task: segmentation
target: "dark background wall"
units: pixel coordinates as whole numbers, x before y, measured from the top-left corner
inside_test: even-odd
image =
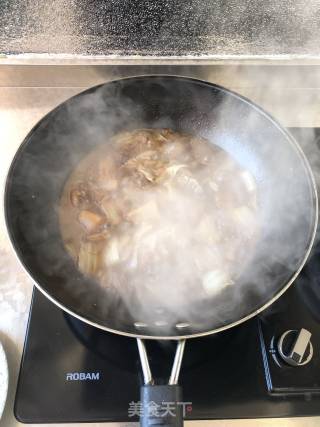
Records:
[[[161,56],[184,55],[207,55],[212,56],[223,55],[318,55],[320,51],[320,2],[316,0],[307,1],[301,0],[227,0],[152,0],[85,0],[0,0],[0,53],[47,53],[103,55],[154,55]]]

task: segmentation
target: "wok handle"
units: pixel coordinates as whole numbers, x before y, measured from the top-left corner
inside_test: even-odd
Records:
[[[177,385],[145,385],[141,387],[141,395],[140,397],[143,410],[140,417],[140,427],[183,427],[183,413],[184,405],[182,399],[182,388]]]
[[[176,352],[168,385],[154,385],[145,345],[143,340],[137,339],[139,353],[142,367],[145,385],[141,387],[140,399],[141,403],[140,423],[140,427],[182,427],[186,405],[182,400],[182,388],[177,384],[181,366],[185,344],[185,340],[178,341]]]

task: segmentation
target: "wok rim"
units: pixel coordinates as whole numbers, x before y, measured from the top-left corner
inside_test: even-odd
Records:
[[[314,175],[308,160],[302,149],[292,135],[270,114],[250,99],[220,85],[196,78],[186,76],[167,74],[146,74],[144,75],[132,76],[114,79],[85,89],[63,101],[43,116],[31,129],[27,134],[17,149],[12,160],[6,175],[5,186],[3,196],[6,229],[8,234],[10,243],[16,258],[28,276],[35,287],[47,298],[58,307],[68,314],[83,322],[101,330],[126,337],[137,339],[174,340],[181,340],[204,337],[209,335],[213,335],[237,326],[254,317],[263,311],[271,305],[280,297],[284,294],[297,278],[307,261],[312,250],[316,235],[319,218],[318,193]],[[58,111],[65,103],[90,91],[94,91],[106,85],[126,80],[137,80],[147,78],[151,79],[164,78],[169,78],[194,82],[211,88],[215,88],[232,96],[241,100],[260,113],[278,129],[297,152],[303,163],[310,181],[310,188],[313,205],[313,226],[308,247],[298,269],[293,274],[283,287],[270,299],[263,305],[240,319],[215,329],[186,335],[159,335],[137,334],[114,329],[95,322],[76,313],[67,307],[47,292],[33,277],[26,264],[20,256],[18,252],[18,245],[15,245],[9,222],[7,207],[7,201],[9,192],[10,176],[13,171],[16,161],[23,148],[28,142],[31,136],[51,114]]]

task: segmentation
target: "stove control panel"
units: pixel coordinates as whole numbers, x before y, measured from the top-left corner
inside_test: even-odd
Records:
[[[313,348],[311,340],[311,334],[307,329],[302,328],[299,330],[286,330],[280,337],[278,341],[277,348],[279,354],[282,360],[286,363],[291,366],[301,366],[305,365],[311,361],[313,354]]]
[[[264,365],[265,379],[268,391],[272,395],[302,395],[307,399],[314,394],[320,395],[320,353],[319,349],[320,335],[320,330],[312,324],[296,322],[289,318],[280,316],[279,313],[272,313],[272,316],[262,318],[258,321],[262,360]]]
[[[273,396],[280,396],[299,395],[303,396],[304,401],[320,395],[320,313],[319,309],[320,299],[319,287],[320,283],[320,244],[307,265],[296,280],[293,286],[280,298],[259,316],[258,322],[262,361],[264,367],[265,381],[269,394]]]

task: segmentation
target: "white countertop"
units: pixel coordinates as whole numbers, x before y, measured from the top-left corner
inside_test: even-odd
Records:
[[[70,83],[70,78],[67,85],[60,82],[58,87],[56,80],[51,78],[52,86],[47,82],[37,87],[32,86],[29,79],[26,85],[26,80],[20,79],[19,83],[7,83],[9,79],[7,72],[17,72],[11,68],[5,69],[0,67],[0,183],[2,196],[7,171],[15,152],[27,133],[41,117],[59,103],[88,86],[109,79],[106,71],[102,74],[88,69],[87,76],[91,76],[91,80],[82,82],[79,86]],[[7,427],[12,427],[20,425],[15,419],[13,413],[13,405],[17,378],[24,340],[32,289],[32,283],[19,264],[10,245],[5,226],[3,208],[0,212],[0,338],[8,357],[10,382],[7,403],[0,426]],[[249,420],[227,420],[187,422],[186,425],[192,427],[208,426],[231,427],[268,427],[272,426],[283,427],[320,427],[320,417],[311,417],[309,418],[273,419]],[[291,115],[281,114],[281,110],[278,105],[276,111],[285,125],[301,124],[301,115],[294,116],[295,108]],[[248,95],[252,94],[256,101],[259,92],[252,87],[241,86],[238,72],[237,85],[238,91]],[[226,74],[220,72],[212,71],[210,79],[228,86],[227,82],[223,80]],[[136,424],[124,423],[109,423],[109,427],[132,426]],[[319,118],[318,111],[313,117],[313,126]],[[290,89],[299,94],[299,88],[289,88],[286,93],[290,93]],[[313,103],[319,100],[319,89],[316,93],[317,99],[313,99]],[[97,427],[103,424],[88,424]],[[310,114],[307,119],[310,126]],[[59,426],[67,426],[65,423]],[[264,100],[265,105],[269,103]],[[79,424],[68,424],[70,426]]]

